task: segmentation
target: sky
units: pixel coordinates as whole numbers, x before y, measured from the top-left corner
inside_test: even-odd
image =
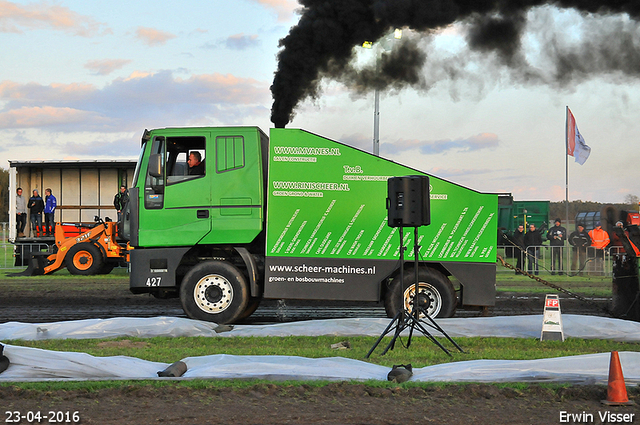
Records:
[[[270,118],[272,99],[270,88],[278,65],[279,41],[300,21],[301,5],[292,0],[128,1],[0,1],[0,167],[8,168],[8,160],[137,159],[144,129],[178,126],[217,126],[256,125],[266,132],[273,127]],[[603,68],[581,73],[579,78],[557,78],[561,71],[545,55],[552,46],[594,46],[596,34],[623,28],[629,39],[618,37],[624,45],[640,52],[640,28],[625,15],[594,16],[543,6],[529,12],[522,48],[530,68],[555,78],[530,78],[529,74],[507,68],[490,52],[469,51],[465,39],[469,27],[461,22],[423,34],[403,28],[403,40],[412,40],[427,54],[419,84],[382,90],[380,97],[380,156],[482,192],[512,193],[516,200],[565,200],[565,112],[568,105],[592,154],[583,166],[568,157],[569,200],[621,203],[628,194],[639,196],[640,77]],[[287,128],[300,128],[372,152],[374,92],[353,87],[348,81],[323,78],[316,98],[300,101]],[[387,42],[374,43],[374,49],[353,46],[354,68],[375,65],[376,57],[400,44],[390,36]],[[594,57],[581,55],[574,60],[635,61],[635,56],[618,55],[613,48]]]

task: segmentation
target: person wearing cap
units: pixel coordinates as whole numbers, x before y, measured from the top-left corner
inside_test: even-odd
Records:
[[[596,273],[600,275],[604,272],[604,249],[609,245],[610,241],[609,235],[601,226],[601,222],[597,221],[595,224],[595,228],[590,231],[589,233],[592,243],[591,247],[595,250],[595,259]]]
[[[578,275],[582,276],[583,274],[582,269],[586,262],[586,250],[588,246],[591,246],[591,239],[582,222],[577,224],[577,230],[571,233],[568,239],[570,245],[572,245],[572,259],[571,270],[578,270]]]
[[[547,238],[550,242],[551,250],[551,272],[552,276],[557,271],[561,276],[563,273],[563,248],[565,244],[566,236],[566,229],[562,227],[560,218],[556,218],[554,222],[555,225],[547,232]]]

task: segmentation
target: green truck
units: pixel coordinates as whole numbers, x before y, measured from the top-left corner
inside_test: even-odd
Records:
[[[121,226],[121,236],[130,242],[130,288],[133,293],[150,293],[157,297],[180,297],[184,312],[191,318],[219,323],[236,322],[254,313],[261,299],[282,299],[382,301],[390,318],[405,304],[410,311],[415,292],[413,231],[404,233],[405,259],[404,285],[399,281],[400,229],[387,226],[387,181],[390,177],[427,174],[300,129],[271,129],[269,137],[257,127],[210,128],[164,128],[144,132],[139,160],[129,193],[130,203]],[[457,307],[487,307],[495,304],[496,247],[498,195],[481,193],[430,175],[431,225],[418,227],[419,265],[418,300],[431,317],[451,317]],[[198,174],[190,174],[188,159],[192,152],[198,152],[203,165]]]

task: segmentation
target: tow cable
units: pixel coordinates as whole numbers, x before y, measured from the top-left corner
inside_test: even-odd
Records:
[[[515,271],[536,281],[554,289],[567,295],[570,297],[577,299],[585,303],[595,307],[605,313],[611,317],[616,317],[609,308],[600,306],[599,304],[578,294],[572,292],[538,277],[531,274],[512,265],[504,260],[502,256],[498,254],[497,259],[501,262],[504,267]]]

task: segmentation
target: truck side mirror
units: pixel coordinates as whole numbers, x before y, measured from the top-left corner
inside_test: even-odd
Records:
[[[149,156],[148,172],[150,176],[157,178],[163,178],[163,166],[162,155],[158,154],[153,154]]]

